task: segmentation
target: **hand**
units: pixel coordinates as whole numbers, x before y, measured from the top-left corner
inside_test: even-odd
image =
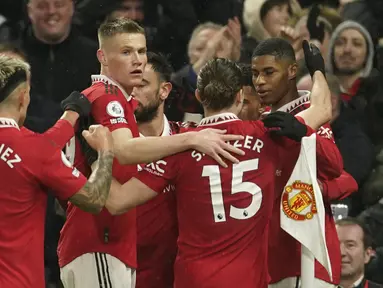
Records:
[[[236,17],[232,18],[234,19],[229,19],[228,22],[227,29],[227,33],[233,41],[233,48],[231,58],[231,60],[238,61],[239,61],[241,53],[242,36],[241,33],[241,25],[239,19]]]
[[[83,136],[90,147],[99,152],[108,150],[113,152],[113,138],[111,133],[108,128],[101,125],[91,125],[88,130],[86,130],[82,131],[82,136]]]
[[[315,45],[311,43],[309,45],[308,41],[304,40],[302,44],[304,52],[305,59],[306,65],[308,69],[311,76],[312,77],[315,72],[315,71],[319,71],[323,73],[324,77],[325,75],[325,63],[320,51]]]
[[[91,104],[87,98],[82,94],[76,91],[74,91],[65,99],[61,102],[61,108],[65,111],[69,110],[77,113],[81,116],[88,116],[91,110]]]
[[[310,34],[310,40],[314,40],[315,39],[322,43],[325,36],[324,23],[320,21],[318,26],[318,17],[320,14],[320,10],[318,5],[314,4],[310,10],[307,21],[307,28]]]
[[[270,129],[270,135],[284,136],[296,141],[300,142],[303,137],[306,136],[307,130],[307,126],[301,122],[291,114],[284,112],[279,111],[268,114],[262,121],[266,127]]]
[[[295,53],[296,59],[298,61],[303,58],[303,52],[301,43],[302,41],[302,37],[294,28],[286,26],[283,26],[280,31],[280,37],[281,37],[286,40],[291,44],[293,48]]]
[[[234,163],[238,163],[240,161],[238,159],[231,155],[231,153],[239,155],[244,155],[245,153],[241,149],[237,148],[226,142],[229,141],[243,140],[245,138],[241,135],[224,134],[228,131],[223,130],[208,128],[195,133],[194,134],[193,149],[194,149],[208,155],[214,159],[222,166],[226,168],[228,166],[221,157],[221,156]]]

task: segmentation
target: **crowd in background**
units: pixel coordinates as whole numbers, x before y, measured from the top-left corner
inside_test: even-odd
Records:
[[[166,103],[166,114],[169,120],[198,122],[202,117],[203,109],[194,96],[198,71],[213,57],[227,58],[242,63],[250,63],[252,52],[258,42],[271,37],[282,37],[290,41],[295,50],[300,69],[297,81],[299,89],[311,90],[311,78],[305,66],[301,44],[303,39],[315,38],[323,56],[326,60],[327,77],[333,96],[333,116],[331,127],[338,147],[343,157],[345,170],[353,176],[359,187],[358,191],[339,202],[347,206],[347,216],[356,217],[368,228],[363,233],[373,233],[371,241],[364,241],[361,254],[368,250],[369,256],[367,260],[362,257],[362,267],[367,261],[366,277],[383,285],[383,200],[383,77],[379,72],[383,62],[383,18],[383,0],[362,0],[318,1],[319,12],[313,13],[310,9],[314,1],[302,0],[150,0],[1,0],[0,5],[0,53],[4,51],[22,53],[32,68],[31,101],[25,126],[34,131],[42,133],[51,127],[61,116],[60,102],[73,91],[81,91],[91,84],[90,74],[99,74],[100,66],[96,56],[97,46],[97,28],[106,18],[125,17],[131,18],[145,27],[148,50],[162,53],[168,57],[175,71],[172,76],[173,90]],[[50,198],[47,212],[45,254],[47,281],[53,285],[59,281],[56,250],[60,230],[65,220],[64,215],[57,206],[54,198]],[[359,231],[352,231],[354,237],[359,237]],[[312,23],[323,23],[318,26]]]

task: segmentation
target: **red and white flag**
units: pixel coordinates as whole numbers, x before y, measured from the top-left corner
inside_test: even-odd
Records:
[[[317,180],[316,151],[316,134],[312,134],[311,136],[302,138],[300,154],[291,176],[284,189],[281,201],[281,207],[282,211],[280,216],[281,228],[302,244],[302,258],[301,269],[302,287],[311,287],[314,280],[314,258],[326,268],[332,280],[332,271],[325,238],[325,211],[321,192]]]

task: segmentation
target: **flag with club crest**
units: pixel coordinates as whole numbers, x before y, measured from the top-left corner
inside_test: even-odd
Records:
[[[282,210],[280,218],[281,224],[281,228],[302,244],[302,258],[301,269],[302,287],[305,287],[303,283],[313,283],[314,279],[314,258],[323,265],[328,272],[332,280],[332,271],[325,238],[325,213],[323,201],[320,189],[317,180],[316,151],[316,133],[310,136],[302,138],[300,154],[290,178],[286,185],[282,194],[281,205]],[[310,287],[310,284],[306,284],[306,287]]]

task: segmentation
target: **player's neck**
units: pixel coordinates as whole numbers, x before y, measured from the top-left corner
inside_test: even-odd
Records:
[[[152,136],[158,136],[162,135],[164,128],[164,116],[165,118],[163,111],[161,110],[162,111],[158,111],[158,115],[151,121],[144,123],[138,123],[139,132],[143,135],[147,137]]]
[[[212,111],[205,108],[204,109],[204,117],[208,117],[218,115],[224,113],[232,113],[236,115],[238,114],[238,108],[234,107],[230,107],[219,111]]]
[[[355,282],[362,278],[363,275],[364,277],[364,273],[358,273],[358,274],[351,276],[348,278],[342,278],[340,282],[341,287],[346,288],[352,288]]]
[[[290,89],[289,90],[284,97],[281,98],[280,101],[272,105],[271,110],[271,112],[275,112],[276,111],[285,105],[299,98],[300,97],[297,89],[295,85],[294,88]]]
[[[12,119],[17,123],[19,124],[20,118],[18,114],[19,113],[14,113],[10,108],[9,106],[5,106],[0,108],[0,118],[7,118]]]

